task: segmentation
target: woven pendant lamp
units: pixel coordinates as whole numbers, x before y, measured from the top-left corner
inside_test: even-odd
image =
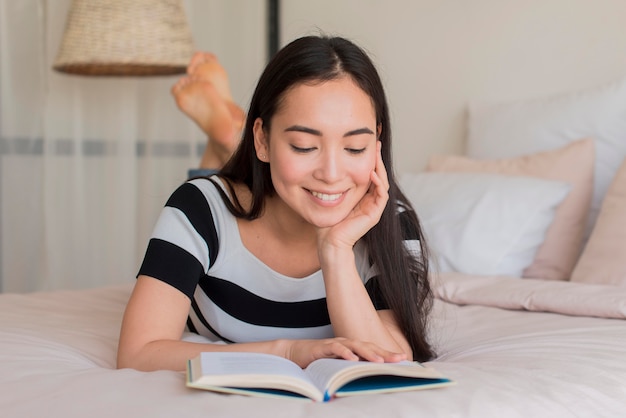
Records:
[[[194,50],[191,34],[181,0],[73,0],[69,13],[61,46],[53,66],[55,70],[66,73],[93,76],[145,76],[168,75],[184,73]]]

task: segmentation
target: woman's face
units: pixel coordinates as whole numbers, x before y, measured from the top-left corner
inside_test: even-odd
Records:
[[[370,184],[370,176],[375,167],[377,131],[375,111],[371,98],[348,77],[320,83],[296,85],[286,92],[280,107],[272,119],[268,137],[263,131],[261,118],[256,120],[255,127],[255,144],[259,158],[269,163],[273,184],[278,196],[291,210],[310,224],[320,227],[332,226],[344,219],[367,192]]]

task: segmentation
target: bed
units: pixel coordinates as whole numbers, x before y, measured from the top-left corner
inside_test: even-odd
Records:
[[[384,416],[487,417],[496,416],[517,417],[622,416],[626,408],[626,289],[616,290],[594,285],[555,282],[541,283],[489,276],[471,276],[457,273],[442,276],[431,326],[439,358],[428,363],[458,383],[453,387],[423,391],[338,399],[325,404],[219,394],[185,388],[184,373],[165,371],[147,373],[115,368],[116,347],[122,313],[132,285],[86,290],[0,295],[0,409],[3,417],[113,417],[223,416],[228,417],[345,417]],[[557,299],[553,307],[549,306],[555,293],[569,298],[567,303]]]
[[[458,383],[452,387],[431,390],[336,399],[326,404],[219,394],[185,388],[185,374],[167,371],[148,373],[114,368],[121,317],[133,283],[96,289],[0,295],[0,412],[3,417],[57,416],[62,417],[160,416],[295,417],[433,416],[438,417],[618,417],[626,414],[626,189],[626,79],[616,83],[560,96],[512,103],[474,104],[470,107],[467,154],[460,156],[433,156],[426,169],[403,175],[401,185],[417,209],[433,251],[433,287],[436,297],[429,333],[439,355],[429,364]]]

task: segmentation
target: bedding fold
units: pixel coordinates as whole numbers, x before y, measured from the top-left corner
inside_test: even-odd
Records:
[[[437,298],[458,305],[480,305],[512,310],[520,310],[557,313],[566,315],[622,319],[626,319],[626,288],[614,286],[583,283],[552,281],[537,279],[524,279],[501,276],[480,276],[447,272],[434,277],[433,284],[433,290]]]

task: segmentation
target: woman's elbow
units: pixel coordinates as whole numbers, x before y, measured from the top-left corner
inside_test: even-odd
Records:
[[[125,350],[118,348],[116,363],[116,368],[119,369],[131,368],[132,369],[137,369],[135,362],[132,356]]]

